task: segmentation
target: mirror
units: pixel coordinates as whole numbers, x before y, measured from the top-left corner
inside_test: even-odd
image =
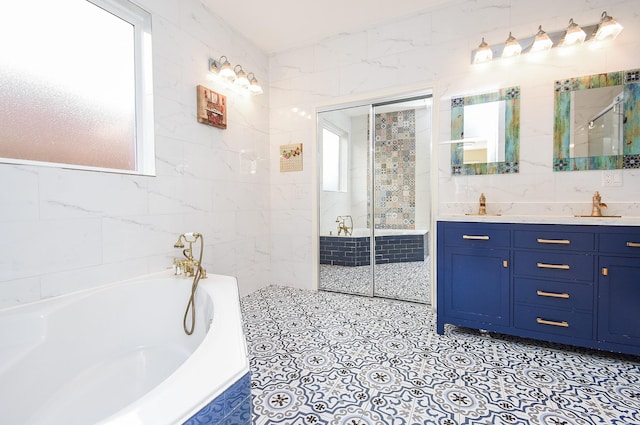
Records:
[[[607,169],[636,168],[640,167],[640,117],[637,104],[640,87],[640,70],[629,70],[602,74],[598,74],[555,81],[554,107],[555,111],[554,126],[554,171],[603,170]]]
[[[494,92],[472,96],[452,98],[451,133],[452,140],[451,157],[452,175],[466,175],[516,173],[519,171],[519,155],[520,91],[519,87],[510,87]]]

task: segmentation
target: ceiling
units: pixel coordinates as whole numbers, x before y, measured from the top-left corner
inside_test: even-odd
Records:
[[[366,29],[380,23],[402,18],[452,0],[322,0],[249,0],[242,3],[237,2],[213,0],[202,0],[205,4],[232,27],[269,55],[292,48],[313,44],[325,38],[340,34]]]

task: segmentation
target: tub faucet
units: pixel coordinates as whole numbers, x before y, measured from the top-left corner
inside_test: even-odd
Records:
[[[346,237],[347,236],[352,234],[353,226],[353,221],[351,216],[350,215],[347,215],[343,216],[338,216],[336,219],[336,223],[338,223],[338,235],[339,237],[343,231]]]
[[[179,248],[184,250],[182,252],[185,258],[175,258],[173,263],[174,275],[183,275],[186,277],[194,277],[198,273],[200,274],[200,278],[206,278],[206,270],[201,265],[199,260],[194,259],[193,252],[193,245],[198,239],[202,239],[202,235],[198,233],[185,233],[180,235],[177,241],[174,245],[174,248]],[[188,243],[188,248],[185,248],[184,242]]]
[[[601,217],[602,215],[602,209],[607,207],[606,203],[601,202],[601,196],[598,191],[596,191],[592,199],[592,203],[593,203],[592,209],[591,216],[597,217]]]
[[[177,275],[183,274],[187,277],[193,277],[191,288],[191,292],[183,319],[183,329],[187,335],[192,335],[194,331],[196,321],[195,304],[195,296],[198,284],[200,280],[206,278],[206,270],[201,266],[204,247],[204,243],[202,234],[193,232],[181,234],[173,247],[183,249],[183,254],[186,259],[174,259],[174,273]],[[193,254],[193,244],[199,240],[200,242],[200,249],[198,259],[195,260]],[[184,242],[188,243],[188,248],[185,248]],[[188,319],[190,312],[190,323]]]

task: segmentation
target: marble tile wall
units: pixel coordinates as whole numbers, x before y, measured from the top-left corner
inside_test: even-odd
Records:
[[[272,217],[286,216],[288,221],[272,220],[271,256],[273,281],[283,285],[311,287],[315,275],[314,252],[317,246],[314,235],[315,194],[314,113],[316,107],[342,103],[429,88],[434,90],[434,142],[450,139],[450,99],[454,96],[476,94],[515,84],[521,87],[521,132],[520,173],[515,175],[469,176],[450,176],[450,146],[432,144],[432,165],[437,171],[434,198],[435,214],[460,214],[474,210],[481,192],[486,194],[489,211],[494,213],[562,215],[589,212],[593,191],[600,190],[611,214],[640,215],[640,171],[623,170],[621,187],[602,187],[602,171],[557,173],[552,171],[553,137],[553,83],[557,79],[640,67],[636,46],[640,40],[640,16],[636,0],[597,0],[586,3],[582,0],[523,2],[504,0],[460,1],[450,2],[404,19],[327,39],[315,45],[279,53],[270,58],[270,143],[272,147],[295,140],[311,144],[302,173],[284,175],[272,171],[271,182]],[[604,10],[621,21],[625,29],[615,42],[604,48],[593,50],[586,45],[562,56],[555,48],[543,62],[533,62],[522,57],[508,63],[499,62],[483,67],[470,66],[471,51],[477,47],[483,36],[489,43],[502,44],[511,30],[517,38],[533,36],[540,24],[549,32],[565,29],[570,18],[584,25],[595,24]],[[271,156],[272,170],[276,170],[277,157]]]
[[[180,253],[172,247],[180,232],[197,231],[205,236],[204,264],[209,273],[237,275],[242,294],[247,294],[267,284],[270,266],[269,211],[268,58],[197,0],[137,0],[137,4],[152,13],[155,127],[157,177],[147,177],[68,170],[44,167],[0,164],[0,227],[5,242],[0,245],[0,308],[161,270],[171,265],[173,257]],[[265,87],[265,95],[245,99],[218,86],[205,77],[209,58],[223,55],[255,73]],[[224,131],[196,122],[196,87],[200,83],[228,96],[228,129]],[[255,175],[250,172],[253,161],[257,166]]]

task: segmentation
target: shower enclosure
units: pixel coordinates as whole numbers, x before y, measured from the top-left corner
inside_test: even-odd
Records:
[[[363,295],[384,297],[430,304],[430,261],[429,256],[431,196],[430,191],[431,120],[432,99],[430,93],[421,93],[413,96],[374,103],[326,108],[318,113],[319,207],[319,289]]]

